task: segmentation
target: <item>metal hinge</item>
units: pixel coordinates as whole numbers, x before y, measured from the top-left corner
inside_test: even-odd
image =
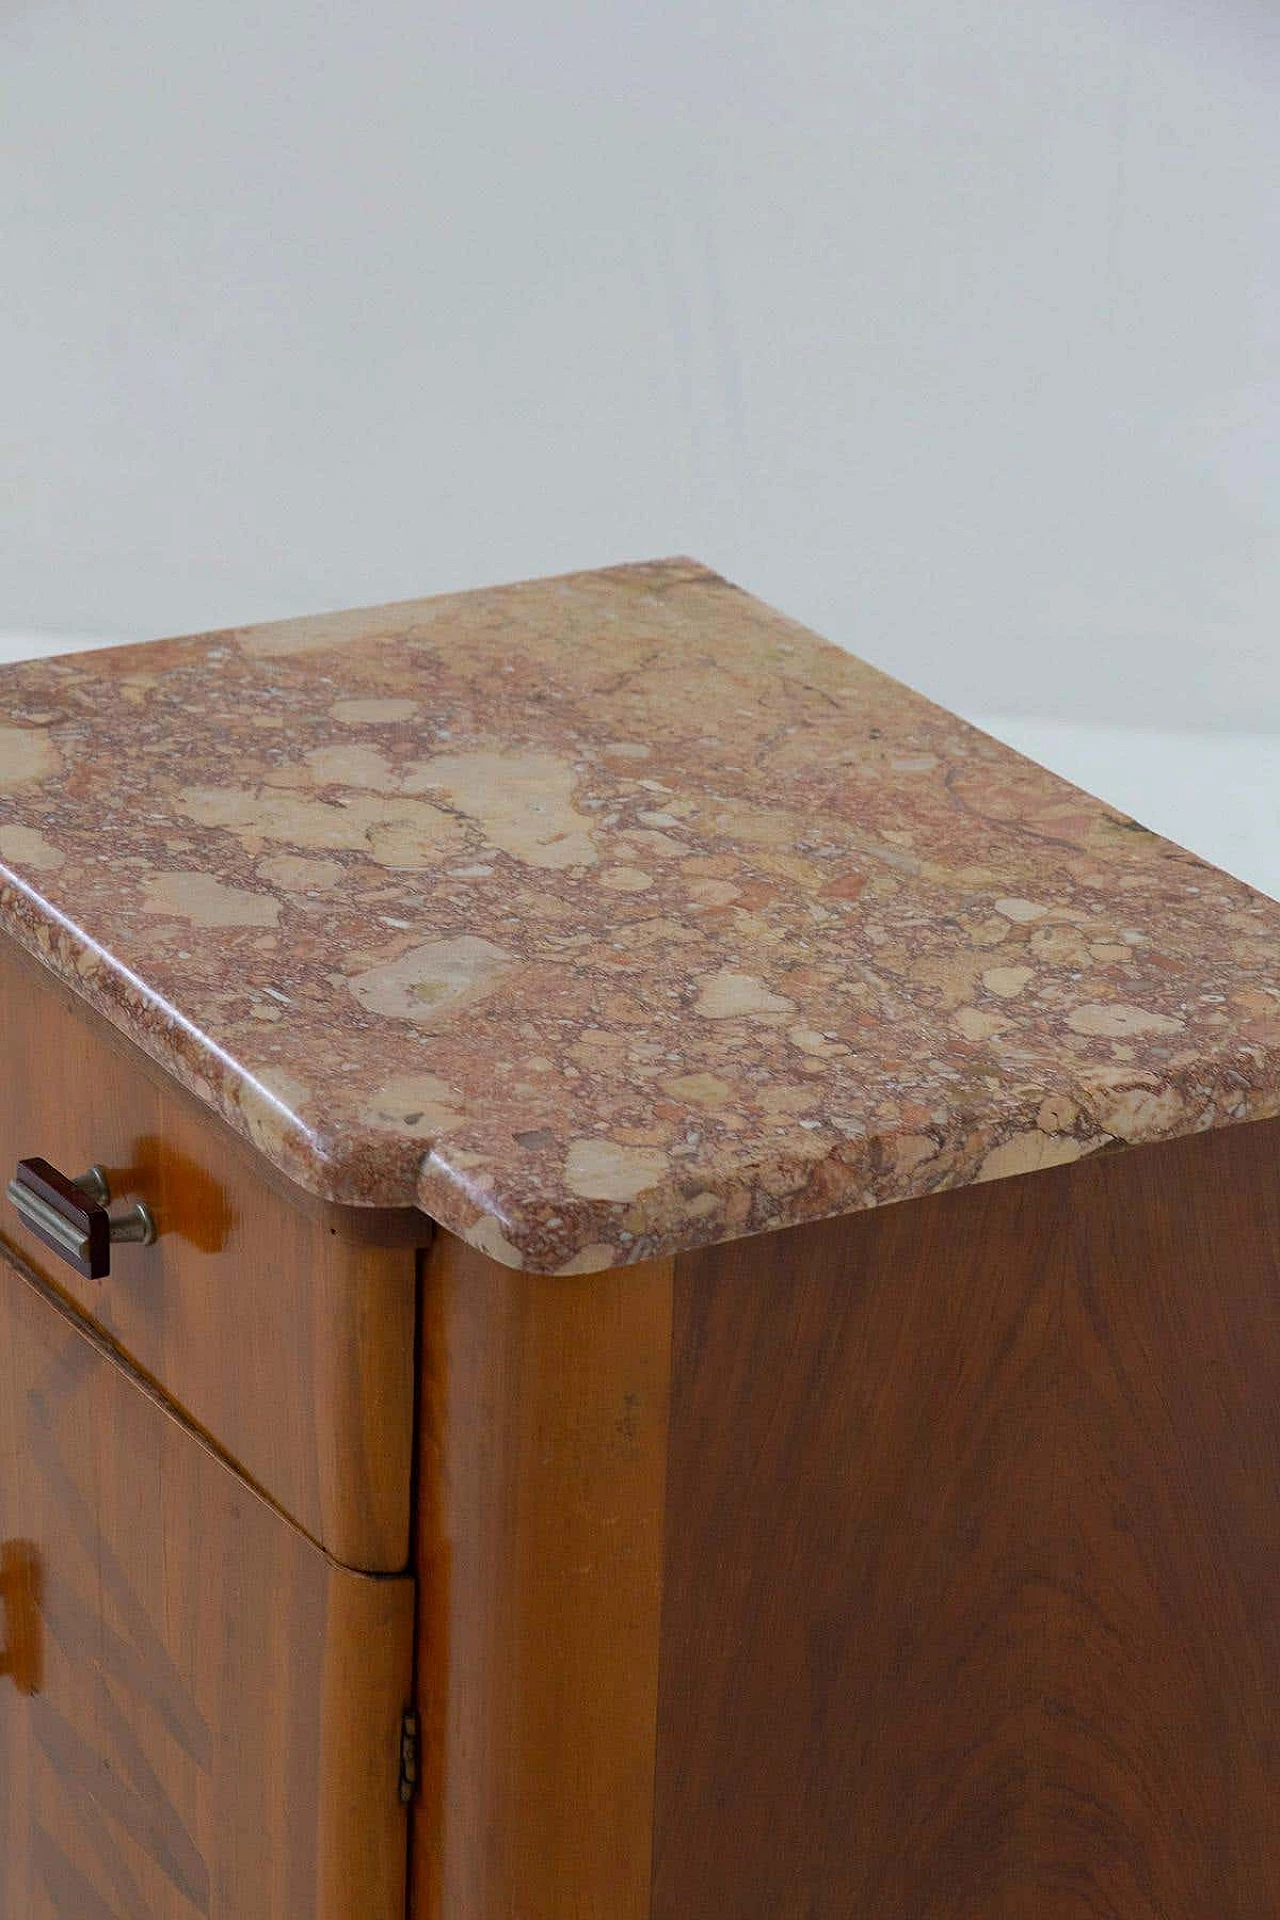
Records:
[[[399,1775],[399,1797],[401,1804],[407,1806],[413,1799],[418,1783],[419,1749],[419,1721],[415,1710],[409,1709],[402,1714],[400,1740]]]

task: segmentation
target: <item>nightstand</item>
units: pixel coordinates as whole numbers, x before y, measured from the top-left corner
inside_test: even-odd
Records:
[[[0,1284],[0,1915],[274,1920],[946,1920],[1001,1913],[1268,1920],[1280,1907],[1280,1195],[1280,908],[684,559],[19,665],[0,671],[0,1038],[5,1068]]]

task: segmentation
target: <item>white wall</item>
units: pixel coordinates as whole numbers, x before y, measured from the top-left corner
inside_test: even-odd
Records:
[[[11,1],[0,22],[0,631],[142,637],[678,550],[689,551],[961,709],[1184,727],[1280,727],[1280,54],[1275,0],[641,0],[448,5],[429,0]]]

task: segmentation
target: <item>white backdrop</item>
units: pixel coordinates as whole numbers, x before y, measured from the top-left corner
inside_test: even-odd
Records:
[[[142,637],[676,551],[692,553],[964,712],[1083,725],[1280,730],[1280,10],[1269,0],[622,0],[622,4],[254,0],[13,0],[0,10],[0,630],[11,651],[86,635]]]

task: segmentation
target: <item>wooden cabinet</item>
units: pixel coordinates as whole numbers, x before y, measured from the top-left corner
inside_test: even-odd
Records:
[[[1276,1920],[1280,1878],[1280,909],[684,560],[10,667],[0,678],[0,1178],[15,1178],[0,1212],[0,1920]],[[155,1237],[111,1242],[111,1220],[142,1205]]]
[[[31,1277],[0,1258],[0,1538],[31,1567],[37,1616],[16,1617],[26,1598],[7,1606],[7,1632],[36,1638],[31,1691],[17,1674],[0,1681],[0,1911],[9,1920],[105,1920],[106,1915],[157,1920],[275,1920],[283,1916],[396,1920],[404,1913],[405,1819],[398,1782],[402,1714],[411,1697],[413,1582],[358,1574],[337,1565],[283,1517]]]
[[[1081,1920],[1104,1904],[1132,1920],[1266,1920],[1280,1905],[1276,1721],[1280,1694],[1280,1121],[1201,1135],[590,1277],[521,1275],[443,1232],[423,1260],[412,1575],[353,1572],[323,1551],[38,1273],[0,1256],[0,1578],[4,1599],[0,1689],[0,1914],[33,1920],[205,1914],[228,1920],[459,1920],[517,1912],[531,1920],[757,1920],[792,1911],[831,1920],[1009,1912]]]

